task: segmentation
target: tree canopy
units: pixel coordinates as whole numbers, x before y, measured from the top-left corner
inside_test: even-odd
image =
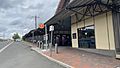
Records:
[[[20,39],[20,37],[18,33],[15,33],[12,37],[14,40],[19,39]]]

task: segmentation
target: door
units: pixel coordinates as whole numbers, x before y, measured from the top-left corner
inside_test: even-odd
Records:
[[[78,39],[79,47],[82,48],[96,48],[95,43],[95,36],[94,29],[94,25],[89,25],[91,26],[88,26],[81,28],[78,29]]]

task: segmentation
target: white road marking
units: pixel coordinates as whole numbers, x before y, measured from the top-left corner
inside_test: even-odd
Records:
[[[1,49],[0,48],[0,53],[3,51],[13,43],[12,41],[11,43],[10,43]]]

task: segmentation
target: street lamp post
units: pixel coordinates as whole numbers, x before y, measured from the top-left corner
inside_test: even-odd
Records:
[[[48,47],[47,49],[48,46],[48,42],[47,44],[48,38],[47,29],[47,25],[45,25],[45,36],[46,40],[45,38],[46,48],[47,51]]]
[[[35,19],[35,29],[37,29],[37,18],[40,18],[36,16],[34,17]]]
[[[41,18],[37,16],[34,16],[35,24],[35,31],[37,28],[37,18]],[[33,38],[33,44],[34,42],[35,36],[34,38],[35,33],[34,32],[36,31],[31,32],[34,34],[32,34]]]

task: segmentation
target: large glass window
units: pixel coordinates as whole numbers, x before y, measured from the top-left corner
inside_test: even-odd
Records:
[[[73,39],[76,39],[76,33],[73,33]]]
[[[94,29],[94,25],[90,25],[92,26],[88,26],[81,28],[78,29],[78,37],[79,47],[82,48],[95,48],[95,36]]]

